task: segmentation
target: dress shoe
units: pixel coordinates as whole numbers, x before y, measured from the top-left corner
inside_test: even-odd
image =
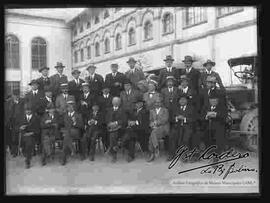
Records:
[[[114,163],[115,163],[117,159],[116,160],[116,156],[113,156],[111,162]]]
[[[30,168],[30,161],[26,161],[25,164],[25,168],[28,169]]]
[[[94,161],[94,156],[92,155],[90,155],[90,159],[89,157],[90,161]]]
[[[147,162],[151,162],[154,161],[155,157],[156,156],[152,153],[150,156],[150,157],[147,161]]]
[[[130,162],[134,160],[134,158],[130,156],[127,156],[127,160],[126,158],[127,162]]]
[[[62,161],[61,164],[64,165],[66,164],[66,156],[64,156]]]
[[[86,160],[85,159],[85,155],[80,155],[81,162],[82,161]]]
[[[41,162],[42,166],[46,165],[46,158],[47,157],[43,156]]]

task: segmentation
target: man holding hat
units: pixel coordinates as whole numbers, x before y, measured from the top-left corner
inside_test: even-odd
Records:
[[[9,100],[5,102],[5,116],[4,114],[5,120],[5,128],[6,132],[5,132],[7,143],[9,147],[11,155],[14,157],[16,157],[18,153],[19,130],[19,124],[22,114],[23,116],[24,110],[24,100],[20,98],[20,93],[18,89],[14,89],[12,96]]]
[[[61,85],[60,83],[60,88],[61,94],[59,94],[56,98],[55,103],[56,111],[58,112],[60,116],[62,116],[66,113],[67,109],[67,101],[72,97],[74,96],[68,94],[68,84],[66,83],[62,83]]]
[[[82,136],[82,131],[84,128],[84,124],[83,119],[81,114],[76,111],[76,104],[75,99],[72,95],[67,101],[67,110],[64,114],[64,132],[63,137],[64,135],[63,144],[63,148],[62,165],[65,165],[67,161],[67,157],[73,152],[73,146],[72,144],[74,140],[78,140],[79,141],[79,145],[83,143],[81,142]],[[83,160],[84,158],[84,154],[83,156],[81,149],[80,151],[81,159]]]
[[[174,67],[172,67],[172,65],[174,60],[171,55],[169,55],[163,60],[165,61],[165,65],[166,67],[160,71],[159,76],[158,83],[160,88],[166,87],[166,80],[167,76],[173,76],[177,81],[179,77],[179,70]],[[177,82],[176,80],[176,86],[177,84],[178,80]]]
[[[221,79],[218,73],[212,70],[213,66],[215,66],[215,62],[214,62],[209,59],[202,65],[205,67],[205,71],[201,73],[199,80],[199,84],[202,89],[206,86],[206,80],[207,76],[214,76],[216,79],[220,89],[225,91],[225,89]]]
[[[65,67],[61,62],[57,62],[56,66],[55,67],[57,71],[58,72],[50,77],[50,84],[52,88],[54,98],[55,96],[55,99],[60,92],[60,84],[64,83],[68,83],[68,79],[66,75],[63,74],[63,71]]]
[[[40,133],[40,122],[39,117],[34,114],[32,110],[32,105],[30,105],[26,103],[24,109],[24,113],[19,123],[19,128],[21,135],[21,140],[18,141],[22,143],[23,149],[23,154],[25,157],[25,164],[26,168],[30,168],[30,163],[32,156],[32,154],[34,150],[36,138]]]
[[[96,71],[96,66],[92,64],[90,64],[87,68],[88,73],[89,71],[89,76],[85,78],[85,80],[89,85],[90,90],[91,94],[93,94],[97,96],[100,96],[102,93],[102,87],[104,83],[104,80],[102,76],[94,72]]]
[[[132,57],[131,56],[127,62],[127,64],[128,64],[130,68],[125,74],[127,78],[131,81],[133,87],[136,88],[137,88],[137,83],[140,81],[145,79],[145,77],[143,71],[140,69],[135,67],[135,65],[137,61]]]
[[[193,60],[191,56],[185,56],[184,60],[181,61],[183,61],[185,65],[185,69],[181,71],[180,75],[187,75],[188,79],[189,77],[191,87],[193,88],[196,93],[199,93],[199,85],[200,71],[192,67],[192,65],[195,60]]]
[[[147,92],[143,94],[143,100],[145,101],[146,107],[149,111],[150,110],[153,108],[154,108],[154,104],[155,100],[157,100],[160,96],[161,98],[161,94],[156,91],[158,85],[157,81],[150,79],[148,82],[148,90]]]
[[[59,123],[60,121],[59,116],[55,110],[55,106],[51,103],[50,102],[46,108],[46,113],[42,116],[40,124],[41,130],[41,139],[42,147],[41,164],[45,166],[47,159],[53,156],[55,151],[55,138],[59,137]]]
[[[85,83],[83,82],[85,81],[80,78],[79,77],[81,72],[78,70],[76,69],[72,71],[72,75],[74,79],[73,80],[68,82],[68,84],[69,94],[74,96],[75,98],[76,103],[78,104],[80,97],[80,96],[82,93],[82,83]]]
[[[144,104],[144,100],[141,98],[137,98],[134,102],[135,107],[134,108],[131,114],[128,115],[128,126],[127,126],[123,140],[123,144],[124,146],[128,151],[127,161],[130,162],[135,158],[135,144],[136,140],[138,141],[141,147],[145,157],[146,158],[148,151],[148,145],[150,129],[149,126],[149,111],[145,108]]]
[[[142,96],[141,95],[139,91],[133,87],[132,86],[132,82],[128,79],[126,77],[126,79],[123,84],[124,84],[124,89],[120,94],[121,101],[122,103],[122,107],[127,114],[131,113],[133,111],[134,107],[134,101],[136,101],[138,97]]]
[[[41,106],[41,101],[43,97],[44,99],[44,92],[38,89],[39,85],[37,81],[38,80],[32,80],[29,84],[31,87],[31,91],[26,94],[25,97],[25,102],[31,104],[33,114],[37,114],[37,115],[41,116],[40,112],[38,112]]]
[[[39,90],[43,91],[44,90],[44,86],[49,86],[50,84],[50,80],[48,76],[49,71],[49,67],[41,67],[39,70],[40,73],[42,74],[40,78],[37,79],[37,81],[39,85]]]
[[[116,96],[119,97],[122,90],[124,90],[123,84],[126,78],[126,77],[123,73],[119,72],[118,71],[118,64],[116,63],[112,63],[111,66],[112,73],[107,74],[105,78],[105,83],[109,86],[112,96]]]

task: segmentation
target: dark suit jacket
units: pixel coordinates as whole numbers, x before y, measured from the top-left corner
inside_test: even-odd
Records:
[[[112,73],[107,74],[105,80],[105,84],[109,86],[110,88],[110,92],[112,95],[113,96],[118,96],[118,97],[120,96],[120,92],[125,89],[123,87],[124,80],[125,82],[126,77],[123,73],[117,72],[116,76],[114,77],[113,78]],[[115,83],[118,82],[120,83],[120,86],[115,86]]]
[[[31,91],[25,95],[25,101],[26,103],[30,103],[31,105],[31,106],[33,113],[36,113],[40,115],[40,112],[37,111],[39,110],[41,105],[41,101],[44,97],[44,92],[40,90],[39,89],[37,95],[34,96],[32,91]]]
[[[88,96],[85,100],[83,92],[80,96],[78,108],[80,113],[81,113],[84,118],[85,118],[86,115],[90,113],[92,106],[96,98],[97,97],[89,92]],[[81,105],[81,101],[84,101],[88,104],[86,105]]]
[[[49,114],[50,113],[45,113],[42,117],[40,123],[41,131],[41,135],[43,136],[47,135],[48,136],[52,136],[59,137],[59,128],[60,120],[59,116],[57,112],[55,112],[54,117],[52,120]],[[45,124],[45,121],[47,120],[51,120],[53,122]]]
[[[42,77],[41,77],[37,79],[38,85],[39,83],[39,88],[38,89],[42,91],[44,90],[44,86],[50,86],[50,78],[49,77],[46,79],[45,79]]]
[[[211,74],[207,74],[207,72],[205,71],[203,72],[202,72],[200,76],[199,81],[200,88],[206,88],[206,80],[207,76],[212,76],[216,77],[218,85],[219,85],[220,89],[225,91],[225,89],[221,79],[218,73],[214,71],[211,71]]]
[[[137,109],[133,110],[132,115],[131,113],[128,119],[129,120],[134,121],[138,121],[138,125],[136,125],[131,129],[138,130],[143,130],[147,132],[151,131],[150,130],[149,125],[149,121],[150,115],[148,110],[144,107],[139,111],[137,113]]]
[[[66,75],[63,74],[61,78],[60,78],[59,74],[55,73],[57,74],[52,75],[50,78],[50,86],[51,86],[54,97],[56,97],[60,92],[60,84],[63,83],[68,83],[68,79]]]
[[[227,109],[223,106],[221,105],[217,105],[215,109],[213,111],[217,113],[216,117],[215,118],[211,118],[211,125],[212,129],[217,128],[224,128],[225,124],[226,124],[226,120],[228,113]],[[203,110],[201,119],[207,122],[206,118],[205,118],[208,111],[211,111],[211,107],[209,103]]]
[[[170,118],[170,122],[174,125],[173,126],[177,128],[181,126],[182,121],[180,120],[179,119],[177,123],[176,120],[176,116],[182,115],[183,116],[186,118],[186,123],[183,122],[183,125],[186,126],[192,127],[192,124],[194,120],[194,109],[192,105],[187,105],[185,110],[182,110],[180,106],[181,105],[178,105],[173,107],[173,112]]]
[[[40,121],[39,117],[33,114],[32,113],[32,117],[29,122],[28,122],[26,118],[26,114],[24,114],[21,118],[21,120],[19,126],[19,127],[23,125],[27,125],[26,129],[22,131],[22,134],[30,132],[32,132],[35,134],[33,135],[31,136],[35,136],[39,135],[40,131]]]
[[[21,120],[22,115],[23,117],[24,111],[24,100],[20,98],[18,104],[17,104],[12,100],[14,99],[10,99],[7,101],[6,102],[4,107],[5,113],[4,118],[5,116],[5,126],[6,126],[17,132],[18,132],[19,128],[19,123]]]
[[[137,68],[134,68],[134,72],[132,72],[130,68],[126,73],[125,74],[125,75],[131,82],[133,86],[133,87],[137,87],[137,83],[141,80],[144,80],[145,78],[144,74],[142,70]]]
[[[127,120],[126,121],[127,117],[125,112],[120,106],[116,112],[115,110],[114,112],[113,107],[112,107],[108,109],[105,119],[105,121],[107,125],[111,122],[113,122],[117,121],[119,126],[120,125],[121,125],[123,129],[126,126]]]
[[[90,80],[90,77],[86,77],[85,80],[85,81],[89,83],[90,92],[96,95],[97,95],[97,96],[102,94],[102,88],[104,84],[104,80],[102,76],[98,74],[95,73],[94,79],[92,80]]]
[[[104,116],[105,118],[108,108],[112,107],[112,98],[113,98],[111,94],[110,93],[108,98],[105,98],[103,95],[99,96],[97,100],[100,107],[100,110]]]
[[[47,97],[43,97],[40,102],[41,102],[40,107],[38,110],[39,115],[43,115],[45,113],[46,107],[50,104],[54,104],[55,103],[52,99],[52,102],[50,102],[45,98]]]
[[[135,107],[135,103],[134,103],[138,98],[142,96],[139,91],[135,89],[131,89],[131,91],[129,95],[128,96],[126,91],[123,91],[120,93],[121,103],[122,108],[126,111],[133,111],[134,107]]]
[[[76,101],[76,103],[78,103],[80,98],[80,96],[82,93],[82,83],[84,83],[84,80],[80,79],[79,80],[79,85],[76,84],[75,80],[73,80],[68,83],[69,93],[69,94],[74,96]]]
[[[186,69],[182,69],[181,71],[181,75],[187,75],[187,76],[190,80],[190,84],[191,86],[195,91],[197,94],[199,91],[199,85],[200,71],[196,69],[193,66],[191,70],[188,74],[186,71]]]
[[[165,107],[170,111],[172,106],[177,104],[178,102],[179,95],[180,93],[178,88],[177,87],[173,87],[173,91],[174,92],[170,93],[168,87],[166,87],[161,90],[161,94],[163,98],[163,102]]]
[[[184,93],[182,89],[179,90],[179,97],[181,97],[183,95],[188,96],[189,100],[190,101],[188,101],[190,105],[191,103],[193,107],[195,112],[199,109],[199,95],[190,87],[188,87],[188,89],[187,93]]]
[[[177,80],[179,80],[179,76],[180,76],[179,70],[174,67],[172,67],[172,72],[168,72],[167,69],[167,68],[162,69],[159,74],[159,78],[158,81],[160,89],[164,88],[165,86],[166,88],[166,77],[169,76],[174,76],[176,80],[176,84],[175,85],[177,86],[179,81]]]
[[[85,120],[85,126],[86,124],[88,129],[89,128],[91,127],[93,129],[99,129],[101,128],[103,123],[104,123],[104,118],[105,120],[103,113],[99,110],[95,116],[92,110],[87,116]],[[88,125],[88,121],[92,120],[90,119],[93,119],[97,121],[97,124],[94,124],[90,126]]]
[[[84,128],[84,124],[83,119],[81,114],[75,111],[75,112],[72,118],[67,114],[69,113],[67,111],[64,115],[64,125],[66,129],[75,128],[79,129],[83,129]],[[73,118],[75,119],[76,123],[74,126],[73,123],[72,119]]]

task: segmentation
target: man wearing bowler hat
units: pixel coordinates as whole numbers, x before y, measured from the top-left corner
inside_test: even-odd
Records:
[[[98,96],[102,94],[102,88],[104,81],[103,77],[95,72],[96,70],[96,66],[92,64],[90,64],[87,68],[88,73],[89,71],[89,76],[85,78],[85,80],[89,85],[90,90],[91,94]]]
[[[212,69],[215,65],[215,62],[214,62],[209,59],[202,65],[205,67],[204,73],[203,71],[200,76],[199,81],[200,88],[202,88],[202,90],[205,86],[206,88],[206,80],[207,76],[214,76],[216,79],[220,89],[225,91],[225,89],[221,79],[218,73],[212,70]]]
[[[50,80],[48,76],[49,71],[49,67],[41,67],[39,70],[40,73],[42,74],[40,78],[37,79],[38,85],[39,83],[39,88],[41,91],[44,90],[44,86],[49,86],[50,84]]]
[[[191,56],[187,55],[188,56],[185,56],[184,60],[181,61],[184,62],[185,66],[185,69],[182,70],[180,74],[181,75],[187,75],[188,79],[189,77],[191,87],[193,88],[196,93],[199,93],[199,82],[200,74],[199,70],[195,69],[192,65],[195,60],[193,60]]]
[[[107,84],[110,88],[110,91],[112,95],[112,96],[116,96],[119,97],[122,90],[124,90],[123,84],[126,78],[126,77],[123,73],[119,72],[118,71],[118,65],[117,63],[113,63],[112,65],[111,63],[111,68],[112,72],[106,75],[105,80],[106,86]]]
[[[65,67],[61,62],[57,62],[56,66],[55,67],[57,71],[57,73],[51,76],[50,79],[50,84],[53,89],[52,88],[53,93],[53,97],[54,95],[55,99],[60,92],[60,84],[64,83],[68,83],[68,79],[66,75],[63,74],[63,71]]]
[[[80,96],[82,93],[82,85],[84,82],[85,81],[80,78],[79,77],[81,72],[78,70],[76,69],[72,71],[72,75],[74,79],[70,81],[69,82],[68,84],[69,94],[74,96],[75,98],[76,103],[78,104],[80,97]]]
[[[160,71],[159,76],[158,82],[159,84],[160,89],[163,89],[161,88],[166,87],[166,80],[167,76],[172,76],[176,79],[176,83],[175,83],[177,86],[178,82],[179,81],[177,81],[179,77],[179,70],[172,66],[174,60],[171,55],[169,55],[163,60],[165,61],[165,65],[166,67]]]
[[[131,81],[133,87],[136,88],[137,88],[137,83],[140,81],[145,79],[145,77],[143,71],[140,69],[135,67],[135,64],[138,62],[132,57],[131,56],[127,62],[127,64],[128,64],[130,68],[125,74],[127,78]]]

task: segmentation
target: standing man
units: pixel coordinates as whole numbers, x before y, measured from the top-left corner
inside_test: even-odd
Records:
[[[143,100],[145,101],[146,107],[148,110],[152,110],[150,109],[154,108],[154,103],[161,95],[156,90],[158,83],[154,80],[149,80],[148,85],[148,90],[143,96]]]
[[[121,99],[118,97],[114,97],[112,101],[112,103],[113,107],[107,110],[106,118],[105,118],[109,134],[109,145],[110,143],[109,151],[112,157],[112,160],[111,160],[113,163],[117,161],[118,142],[118,138],[120,137],[123,130],[126,126],[126,118],[127,118],[124,110],[120,107]]]
[[[165,63],[165,68],[160,71],[159,76],[158,82],[159,86],[160,89],[164,88],[166,85],[166,80],[167,76],[173,76],[176,80],[178,80],[179,76],[179,70],[174,67],[172,67],[173,62],[174,60],[171,55],[169,55],[164,59]],[[177,81],[176,81],[175,85],[179,84],[178,83],[178,81]]]
[[[98,96],[102,94],[102,89],[104,82],[104,80],[102,76],[96,73],[95,74],[96,68],[97,67],[92,64],[87,67],[87,71],[89,72],[89,76],[85,78],[85,80],[89,85],[90,90],[91,94]]]
[[[67,101],[70,100],[71,96],[72,98],[73,96],[68,94],[68,84],[66,83],[64,83],[60,85],[60,88],[61,94],[58,95],[55,102],[56,111],[59,113],[60,117],[64,115],[66,113],[67,109]]]
[[[35,137],[39,135],[40,133],[39,117],[35,115],[32,111],[32,109],[31,105],[27,104],[26,103],[24,110],[25,110],[20,122],[19,123],[19,128],[21,135],[21,140],[23,148],[23,153],[25,157],[25,164],[26,168],[30,168],[30,164],[35,145]]]
[[[137,88],[137,83],[140,81],[145,79],[145,78],[144,74],[142,70],[135,67],[137,61],[132,57],[131,56],[127,62],[130,68],[125,74],[127,78],[131,81],[133,88]]]
[[[57,73],[51,76],[50,79],[50,84],[52,88],[53,94],[53,96],[55,99],[60,92],[60,84],[64,83],[68,83],[68,79],[66,75],[63,74],[63,71],[65,67],[61,62],[57,62],[56,66],[55,67],[57,71]]]
[[[78,105],[79,100],[82,93],[82,83],[84,83],[84,80],[80,79],[79,77],[81,72],[78,70],[76,69],[72,71],[72,75],[74,79],[68,83],[69,94],[74,96],[75,98],[76,104]]]
[[[105,78],[105,83],[109,86],[110,90],[111,93],[113,97],[119,97],[122,90],[124,90],[123,84],[125,80],[126,76],[122,73],[118,72],[118,64],[114,63],[116,64],[111,64],[111,67],[112,73],[107,74]]]
[[[194,61],[191,56],[185,56],[184,60],[181,61],[183,61],[185,65],[185,69],[183,71],[182,69],[181,75],[187,75],[187,76],[190,80],[190,84],[192,88],[193,88],[196,93],[199,93],[199,82],[200,74],[199,70],[196,70],[192,65]]]
[[[49,86],[50,84],[50,80],[48,76],[49,71],[49,67],[41,67],[39,70],[40,73],[42,74],[40,78],[37,79],[37,81],[39,85],[39,90],[43,91],[44,90],[44,86]]]
[[[224,91],[225,91],[225,89],[221,79],[218,73],[212,70],[213,66],[215,66],[215,62],[212,61],[208,59],[203,65],[205,67],[205,71],[201,73],[199,80],[199,84],[201,89],[205,88],[206,86],[206,80],[207,76],[214,76],[216,79],[220,89]]]
[[[54,106],[55,101],[53,101],[52,92],[51,87],[49,86],[45,86],[44,89],[45,97],[41,99],[41,103],[40,108],[38,111],[40,115],[43,115],[44,114],[46,109],[48,105],[53,104]]]

